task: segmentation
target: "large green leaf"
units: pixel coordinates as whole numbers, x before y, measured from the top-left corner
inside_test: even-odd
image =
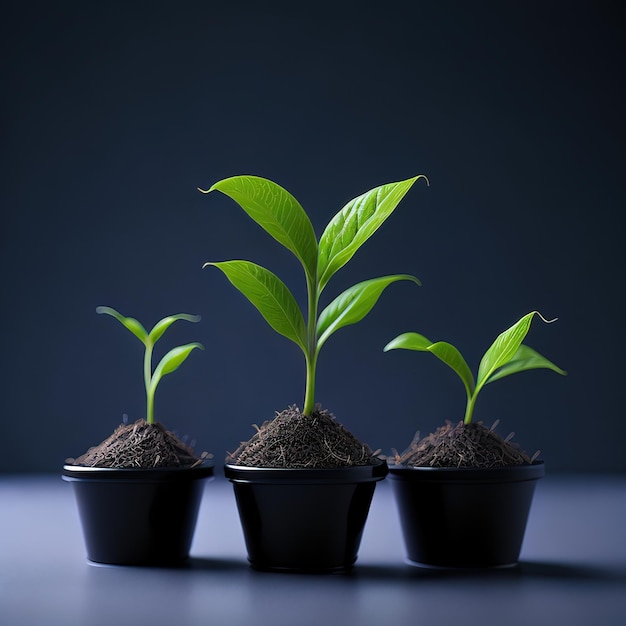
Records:
[[[152,329],[149,334],[149,339],[153,345],[157,342],[169,327],[177,320],[183,320],[191,322],[199,322],[201,318],[199,315],[181,314],[175,314],[177,315],[168,316],[159,321]]]
[[[290,339],[300,346],[306,354],[306,327],[302,313],[295,299],[287,287],[278,277],[268,270],[248,261],[234,260],[224,262],[206,263],[204,267],[208,265],[218,267],[236,288],[253,304],[272,328],[280,334]]]
[[[352,200],[335,215],[326,228],[320,239],[319,246],[319,255],[317,273],[320,292],[336,272],[348,262],[363,243],[371,237],[393,211],[414,183],[423,175],[399,182],[386,184],[375,188]]]
[[[311,221],[298,201],[287,190],[270,180],[255,176],[236,176],[216,182],[208,191],[199,190],[206,194],[214,190],[220,191],[238,203],[247,214],[274,238],[296,255],[303,265],[310,279],[315,276],[317,257],[317,241]]]
[[[473,392],[475,387],[474,378],[468,365],[458,349],[450,343],[444,342],[432,342],[422,335],[413,332],[409,332],[398,336],[390,342],[384,347],[384,351],[388,351],[394,349],[405,349],[419,351],[427,351],[433,354],[456,372],[463,382],[468,398]]]
[[[148,333],[140,322],[134,318],[130,317],[125,317],[111,307],[103,306],[98,306],[95,311],[99,314],[107,314],[117,319],[120,323],[134,334],[142,343],[146,344],[148,340]]]
[[[566,372],[525,344],[522,344],[510,361],[498,369],[486,380],[486,384],[505,377],[512,374],[532,369],[543,368],[552,370],[562,375],[566,375]]]
[[[331,334],[343,327],[359,322],[370,312],[387,286],[401,280],[409,280],[421,285],[420,281],[412,275],[391,275],[363,281],[347,289],[331,302],[320,314],[317,326],[317,349],[319,350]]]
[[[477,378],[477,386],[482,387],[495,371],[506,364],[514,357],[527,334],[530,328],[533,317],[537,315],[541,316],[536,310],[524,316],[511,327],[500,334],[493,343],[484,355],[480,363]]]
[[[151,379],[149,392],[153,394],[161,378],[167,374],[174,372],[187,358],[194,349],[205,349],[198,341],[181,346],[175,347],[165,354],[155,369]]]

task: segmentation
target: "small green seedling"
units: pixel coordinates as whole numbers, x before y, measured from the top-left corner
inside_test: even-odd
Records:
[[[533,317],[537,314],[546,324],[557,320],[545,320],[536,310],[526,315],[510,328],[500,334],[484,355],[480,363],[476,383],[467,363],[457,348],[446,342],[432,342],[422,335],[412,332],[401,334],[386,345],[384,351],[395,349],[404,349],[430,352],[454,370],[462,380],[467,396],[467,402],[464,420],[465,425],[471,423],[477,395],[484,385],[515,373],[538,368],[550,369],[562,375],[567,373],[522,342],[528,333]]]
[[[236,176],[219,181],[203,194],[216,190],[236,201],[246,213],[268,233],[297,257],[304,268],[307,287],[307,322],[295,298],[284,283],[272,272],[249,261],[235,260],[204,264],[219,268],[236,288],[254,305],[272,328],[298,345],[304,354],[306,365],[306,384],[303,414],[310,415],[315,407],[315,382],[317,361],[320,349],[330,336],[340,328],[359,322],[369,313],[386,287],[396,281],[408,280],[420,285],[418,278],[404,274],[385,276],[361,282],[345,290],[318,314],[320,295],[332,276],[348,262],[365,241],[371,237],[393,211],[412,186],[421,176],[377,187],[350,201],[331,220],[318,242],[311,221],[301,205],[290,193],[272,181],[254,176]]]
[[[195,348],[204,349],[202,344],[195,342],[176,347],[163,356],[153,372],[152,367],[152,355],[154,346],[171,324],[178,320],[185,320],[191,322],[199,322],[200,316],[185,314],[179,314],[166,317],[159,321],[149,333],[139,321],[131,317],[125,317],[110,307],[100,306],[95,309],[97,313],[110,315],[116,319],[136,336],[145,345],[144,366],[144,378],[147,404],[146,409],[146,421],[150,424],[154,423],[154,400],[156,388],[162,377],[175,371],[186,359]]]

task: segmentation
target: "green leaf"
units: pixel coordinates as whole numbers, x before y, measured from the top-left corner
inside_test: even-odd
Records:
[[[377,187],[352,200],[335,215],[326,228],[320,239],[319,246],[319,255],[317,271],[319,289],[320,293],[332,276],[349,261],[361,245],[371,237],[393,211],[414,183],[423,175],[406,180]]]
[[[200,321],[201,317],[198,315],[192,315],[183,313],[165,317],[154,326],[150,332],[148,337],[153,345],[157,342],[169,327],[173,323],[178,320],[184,320],[195,323]]]
[[[146,344],[148,340],[148,333],[140,322],[134,318],[130,317],[125,317],[110,307],[104,306],[98,306],[95,311],[99,314],[108,314],[116,319],[136,336],[142,343]]]
[[[401,280],[409,280],[421,285],[420,281],[415,277],[408,275],[391,275],[368,280],[357,284],[347,289],[331,302],[320,314],[317,326],[318,341],[317,348],[318,351],[332,333],[343,327],[359,322],[370,312],[387,286]]]
[[[434,343],[422,335],[414,332],[407,332],[398,336],[389,342],[382,350],[385,352],[395,349],[404,349],[418,351],[427,351]]]
[[[475,387],[474,378],[468,365],[458,349],[450,343],[444,342],[438,342],[434,343],[425,337],[417,333],[409,332],[401,335],[395,338],[384,347],[384,352],[394,349],[405,349],[419,351],[426,351],[430,352],[455,371],[461,379],[464,385],[469,398],[473,392]]]
[[[552,370],[561,375],[566,375],[566,372],[525,344],[522,343],[513,357],[508,363],[498,369],[486,380],[486,384],[505,377],[512,374],[532,369],[544,368]]]
[[[150,393],[154,394],[156,388],[162,377],[177,370],[180,366],[187,358],[192,351],[197,348],[203,350],[204,348],[199,342],[194,342],[176,347],[172,349],[161,359],[152,376],[150,387]]]
[[[495,371],[506,364],[514,357],[527,334],[530,328],[533,317],[537,315],[541,316],[538,312],[534,311],[523,317],[511,327],[499,335],[484,355],[480,363],[477,378],[477,385],[480,389]]]
[[[234,260],[224,262],[206,263],[205,267],[209,265],[219,268],[233,285],[253,304],[272,328],[280,334],[290,339],[300,346],[306,354],[306,327],[302,313],[295,299],[287,287],[278,277],[268,270],[248,261]]]
[[[270,180],[254,176],[237,176],[218,181],[207,191],[199,190],[206,194],[214,190],[220,191],[238,203],[244,211],[268,233],[293,253],[301,262],[310,279],[315,276],[317,257],[317,241],[311,221],[298,201],[287,190]]]

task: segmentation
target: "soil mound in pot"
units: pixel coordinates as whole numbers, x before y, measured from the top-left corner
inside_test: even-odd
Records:
[[[393,461],[396,465],[434,467],[465,467],[488,468],[532,463],[532,459],[515,444],[500,437],[494,430],[496,424],[490,429],[479,423],[466,424],[462,421],[455,425],[447,420],[446,424],[421,440],[418,433],[409,447],[401,454],[395,454]]]
[[[140,419],[132,424],[122,424],[118,426],[112,435],[97,446],[91,448],[75,460],[69,459],[70,464],[91,467],[128,468],[145,468],[190,467],[198,464],[207,456],[205,452],[199,457],[195,456],[193,449],[159,423],[148,424],[145,419]]]
[[[318,406],[310,415],[303,415],[298,408],[294,405],[277,414],[275,418],[264,423],[250,440],[242,443],[238,449],[227,457],[226,462],[246,466],[280,468],[330,468],[373,464],[377,461],[370,447],[361,442],[342,425],[336,421],[332,414]]]

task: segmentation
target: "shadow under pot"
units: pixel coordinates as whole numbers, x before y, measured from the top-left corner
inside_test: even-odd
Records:
[[[376,483],[388,474],[387,462],[380,461],[374,465],[343,467],[330,469],[282,468],[262,468],[225,464],[225,476],[232,481],[250,564],[256,569],[271,571],[312,572],[339,572],[351,569],[356,559]]]
[[[390,466],[390,477],[399,513],[409,564],[447,568],[476,568],[513,566],[518,562],[536,482],[545,475],[543,461],[532,464],[482,469],[476,468],[443,468]]]
[[[213,475],[213,467],[209,463],[193,468],[117,469],[63,465],[62,479],[72,484],[79,513],[88,560],[97,563],[124,565],[174,565],[188,559],[206,479]]]

